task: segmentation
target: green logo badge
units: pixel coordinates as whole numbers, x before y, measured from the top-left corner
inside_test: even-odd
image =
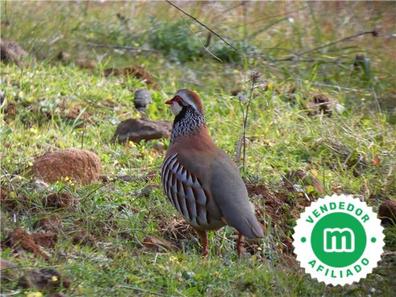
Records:
[[[383,250],[384,240],[383,229],[377,216],[367,204],[350,195],[335,195],[322,198],[315,202],[303,212],[294,230],[293,240],[294,251],[302,267],[314,278],[327,284],[338,285],[352,284],[367,276],[377,264],[380,259]]]

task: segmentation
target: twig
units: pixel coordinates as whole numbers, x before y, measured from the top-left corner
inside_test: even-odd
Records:
[[[276,18],[281,17],[285,17],[296,12],[302,11],[302,10],[306,9],[306,6],[303,7],[295,10],[294,10],[284,13],[270,16],[268,15],[264,16],[266,17],[259,18],[257,19],[246,23],[246,25],[249,25],[257,23],[257,22],[266,21]],[[240,26],[240,24],[236,24],[238,25],[231,26],[232,28]]]
[[[324,44],[311,49],[306,50],[295,54],[297,55],[295,56],[301,56],[314,51],[317,51],[326,47],[332,46],[332,45],[347,41],[364,35],[370,34],[373,36],[377,36],[378,34],[379,33],[375,30],[370,30],[372,31],[366,31],[357,33],[340,39],[330,42]]]
[[[212,33],[220,39],[229,46],[236,51],[238,51],[237,49],[226,40],[220,35],[212,29],[200,21],[196,18],[185,11],[170,1],[168,0],[165,1],[187,16],[192,19],[200,25]]]
[[[230,11],[235,9],[243,5],[245,5],[245,1],[242,1],[240,2],[234,6],[233,6],[222,11],[221,14],[223,15]]]
[[[364,35],[371,34],[374,36],[378,36],[378,32],[375,30],[370,31],[366,31],[357,33],[340,39],[323,44],[314,48],[291,54],[282,58],[271,58],[261,53],[257,54],[253,54],[250,56],[258,56],[267,61],[272,63],[277,62],[288,62],[286,61],[295,62],[311,62],[334,63],[340,63],[339,59],[332,61],[320,60],[320,61],[313,59],[300,59],[300,57],[309,53],[340,43],[359,37]],[[262,32],[256,32],[251,35],[247,38],[251,38],[255,34]],[[272,26],[273,24],[269,25]]]
[[[249,108],[253,97],[253,93],[255,86],[255,82],[252,78],[251,83],[251,85],[249,97],[246,106],[246,108],[243,114],[244,119],[243,120],[243,136],[242,149],[243,153],[242,166],[243,171],[245,171],[246,157],[246,133],[248,121]]]
[[[135,52],[158,52],[157,50],[151,49],[146,49],[138,48],[127,46],[114,45],[100,44],[95,43],[91,42],[86,42],[87,45],[91,47],[104,48],[116,49],[120,49]]]

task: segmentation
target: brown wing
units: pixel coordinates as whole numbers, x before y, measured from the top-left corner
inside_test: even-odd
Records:
[[[188,222],[194,226],[206,225],[209,224],[207,210],[208,196],[199,179],[190,172],[188,170],[178,159],[177,153],[167,156],[163,164],[161,172],[161,178],[165,193],[172,204],[184,217]]]

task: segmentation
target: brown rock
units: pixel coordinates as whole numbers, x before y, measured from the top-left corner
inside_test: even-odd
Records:
[[[36,159],[33,165],[33,172],[36,177],[46,182],[51,183],[64,179],[69,178],[81,184],[88,184],[99,179],[101,171],[101,163],[97,155],[90,151],[71,148],[69,149],[46,153],[42,156]]]
[[[19,286],[26,288],[34,288],[40,290],[53,291],[59,288],[70,288],[70,280],[63,276],[56,270],[53,268],[43,268],[41,269],[34,269],[27,272],[19,281]]]
[[[381,220],[384,224],[396,224],[396,201],[394,200],[387,200],[383,201],[379,208],[378,213],[378,215]]]
[[[118,140],[120,143],[128,141],[139,142],[142,140],[149,140],[162,138],[170,136],[172,125],[171,123],[164,121],[153,121],[142,119],[129,119],[124,121],[119,124],[113,137],[113,141]]]
[[[24,58],[28,56],[28,54],[20,45],[13,41],[5,40],[0,38],[0,53],[1,61],[3,61],[7,63],[14,63],[19,65],[22,61]]]
[[[78,202],[78,200],[68,193],[64,192],[60,193],[53,193],[49,194],[47,197],[46,196],[43,202],[45,207],[62,208],[67,208],[74,207]]]

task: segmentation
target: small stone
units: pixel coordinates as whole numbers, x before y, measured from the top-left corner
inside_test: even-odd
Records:
[[[380,206],[378,211],[378,215],[381,220],[383,224],[396,224],[396,201],[392,200],[388,199],[390,200],[384,200]]]
[[[139,111],[144,111],[151,102],[152,104],[152,100],[151,95],[149,91],[145,89],[139,89],[135,91],[134,96],[134,104],[135,108]]]

